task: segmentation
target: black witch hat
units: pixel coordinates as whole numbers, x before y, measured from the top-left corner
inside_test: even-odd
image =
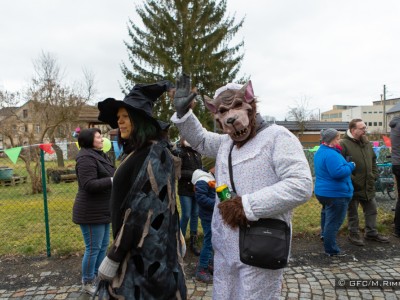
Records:
[[[122,101],[112,98],[108,98],[98,103],[98,108],[100,112],[98,119],[103,122],[108,123],[113,128],[118,128],[117,115],[118,109],[122,107],[126,108],[129,111],[133,111],[133,115],[136,113],[141,114],[146,117],[157,126],[161,127],[157,121],[153,116],[152,111],[155,101],[165,92],[174,87],[170,81],[165,80],[150,84],[136,84],[127,96]]]

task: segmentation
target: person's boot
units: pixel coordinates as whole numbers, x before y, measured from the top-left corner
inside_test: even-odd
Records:
[[[214,267],[213,260],[210,259],[208,265],[208,270],[211,275],[213,275]]]
[[[205,283],[210,284],[213,282],[213,275],[208,272],[207,268],[203,268],[199,266],[198,267],[195,274],[195,278],[200,281]]]
[[[93,296],[95,293],[97,289],[97,286],[99,282],[98,278],[97,277],[91,281],[86,282],[82,282],[82,291],[89,294]]]
[[[200,252],[198,248],[197,247],[197,234],[191,234],[190,239],[190,249],[195,256],[199,256],[200,254]]]
[[[350,232],[348,238],[349,241],[353,244],[359,246],[364,246],[365,244],[363,240],[361,238],[359,234],[354,232]]]

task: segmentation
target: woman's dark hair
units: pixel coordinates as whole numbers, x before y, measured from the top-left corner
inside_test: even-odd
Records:
[[[148,117],[141,113],[127,108],[128,113],[133,129],[130,135],[129,139],[126,140],[121,138],[120,130],[118,133],[118,142],[124,146],[124,152],[129,153],[133,151],[141,148],[149,144],[153,140],[161,140],[161,131],[159,127],[153,122]]]
[[[101,130],[98,128],[87,128],[89,129],[84,129],[80,131],[78,138],[78,143],[81,148],[93,148],[94,137],[97,132],[101,134]]]

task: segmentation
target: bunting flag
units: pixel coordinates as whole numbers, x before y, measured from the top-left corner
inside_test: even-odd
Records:
[[[50,143],[46,143],[48,144],[40,144],[39,147],[41,149],[45,152],[49,154],[52,154],[56,152],[52,149],[52,144]]]
[[[313,148],[309,149],[309,152],[316,152],[319,148],[321,146],[314,146]]]
[[[112,141],[113,148],[114,150],[115,156],[117,159],[120,155],[122,151],[122,147],[119,146],[117,141]]]
[[[379,154],[382,147],[373,147],[373,149],[375,153],[376,157],[379,157]]]
[[[79,151],[80,149],[80,147],[78,142],[75,142],[75,143],[77,147]]]
[[[18,158],[21,151],[22,147],[14,147],[16,148],[5,149],[4,151],[11,161],[15,164],[16,164]]]
[[[382,135],[384,143],[386,146],[386,147],[390,148],[391,146],[391,141],[390,137],[383,135]]]

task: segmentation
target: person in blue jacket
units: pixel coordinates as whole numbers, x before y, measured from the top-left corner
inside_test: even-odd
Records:
[[[336,239],[337,234],[345,218],[349,202],[350,202],[354,191],[351,179],[351,175],[356,166],[354,162],[348,161],[341,155],[341,151],[339,143],[340,138],[340,134],[336,129],[330,128],[321,131],[321,145],[314,157],[314,164],[316,180],[315,185],[315,193],[316,197],[322,206],[321,215],[321,237],[324,243],[325,253],[330,256],[344,256],[337,244]]]
[[[200,253],[199,262],[195,276],[197,280],[207,283],[212,283],[213,279],[212,273],[213,271],[213,252],[211,238],[212,238],[211,227],[211,222],[215,204],[215,200],[216,194],[215,187],[214,166],[207,172],[201,169],[195,170],[192,176],[192,183],[195,189],[195,198],[199,207],[199,215],[204,234],[203,245]]]

